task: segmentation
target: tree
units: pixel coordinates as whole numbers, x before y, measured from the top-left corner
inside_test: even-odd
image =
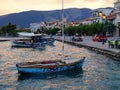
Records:
[[[0,31],[2,33],[0,34],[4,36],[5,35],[6,36],[13,35],[15,28],[16,30],[16,25],[11,23],[8,23],[8,25],[2,27]]]
[[[75,35],[76,31],[75,26],[70,26],[66,28],[65,29],[65,34],[67,32],[68,35]]]
[[[54,35],[61,29],[57,28],[52,28],[54,29],[50,29],[46,31],[47,34],[51,34]]]

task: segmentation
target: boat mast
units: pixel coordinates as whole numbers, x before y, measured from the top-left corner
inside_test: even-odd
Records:
[[[64,6],[63,4],[63,0],[62,1],[62,45],[63,43],[62,48],[62,61],[64,61],[64,14],[63,7],[64,9],[63,5]]]

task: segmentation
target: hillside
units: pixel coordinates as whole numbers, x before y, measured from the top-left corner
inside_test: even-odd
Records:
[[[32,10],[30,11],[22,12],[18,13],[14,13],[6,15],[0,16],[0,27],[1,27],[9,23],[10,22],[17,25],[19,27],[29,27],[30,23],[34,23],[44,21],[56,21],[61,20],[61,10],[45,11],[38,11]],[[64,12],[64,17],[67,18],[68,23],[69,22],[78,20],[82,20],[89,17],[91,15],[90,10],[91,12],[91,9],[85,8],[80,9],[76,8],[71,8],[69,9],[65,9]]]

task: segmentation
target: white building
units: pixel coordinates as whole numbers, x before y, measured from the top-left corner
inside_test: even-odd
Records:
[[[112,36],[116,36],[117,35],[116,30],[116,29],[115,25],[116,27],[115,22],[116,17],[115,10],[114,8],[109,15],[107,17],[107,21],[113,24],[114,25],[109,24],[108,27],[108,31],[111,37]]]
[[[120,0],[116,0],[116,2],[114,4],[115,12],[116,14],[115,25],[118,26],[120,25]],[[117,36],[120,36],[120,30],[118,28],[116,31]]]
[[[107,8],[109,9],[104,8],[106,9],[102,8],[100,9],[96,9],[92,11],[91,22],[92,23],[98,23],[96,22],[101,23],[103,23],[103,17],[102,16],[106,16],[104,17],[108,16],[113,9],[111,9]],[[102,15],[101,17],[99,14],[102,13]]]
[[[62,26],[62,21],[56,21],[54,22],[47,22],[35,23],[31,23],[30,26],[31,32],[37,32],[38,28],[41,32],[43,28],[46,29],[50,30],[48,29],[59,28],[59,30]],[[66,27],[68,25],[66,19],[64,19],[64,26]]]
[[[92,24],[91,19],[92,18],[87,18],[80,23],[83,25],[85,25]]]
[[[43,28],[46,27],[46,24],[43,22],[40,23],[31,23],[30,26],[31,32],[36,32],[39,28],[41,31],[42,26]]]
[[[57,26],[58,22],[46,22],[46,27],[48,30],[51,29],[56,28],[56,24]]]

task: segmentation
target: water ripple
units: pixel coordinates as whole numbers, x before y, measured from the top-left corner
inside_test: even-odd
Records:
[[[118,59],[118,61],[103,55],[96,53],[95,53],[84,48],[79,48],[75,46],[70,46],[72,45],[65,44],[65,54],[69,54],[70,57],[79,57],[86,56],[85,65],[84,63],[83,69],[73,70],[67,72],[63,72],[51,74],[37,75],[20,75],[18,74],[16,69],[15,64],[19,62],[30,61],[38,61],[51,59],[56,59],[61,58],[57,55],[61,53],[61,47],[62,43],[60,42],[55,41],[55,45],[53,46],[47,46],[46,49],[41,51],[41,50],[29,48],[11,48],[11,42],[7,41],[8,42],[0,42],[1,43],[0,46],[0,90],[120,90],[120,63]],[[74,54],[75,51],[78,54]]]

